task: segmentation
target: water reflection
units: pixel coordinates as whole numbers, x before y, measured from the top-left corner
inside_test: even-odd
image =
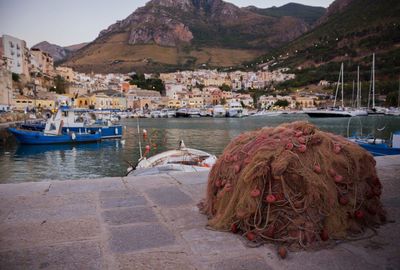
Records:
[[[201,149],[214,154],[219,155],[227,144],[235,137],[244,131],[253,130],[267,126],[276,126],[282,123],[303,120],[307,120],[315,124],[323,130],[346,136],[349,118],[311,119],[304,115],[285,115],[273,117],[250,117],[241,119],[209,118],[185,119],[140,119],[140,126],[148,131],[147,139],[137,132],[137,123],[135,119],[127,119],[123,123],[126,127],[123,140],[110,140],[97,143],[74,145],[32,146],[17,145],[14,141],[0,147],[0,183],[32,181],[55,180],[86,178],[94,178],[112,176],[124,176],[128,165],[125,161],[135,162],[139,157],[139,146],[138,142],[140,139],[143,149],[146,144],[151,146],[150,156],[168,149],[176,148],[180,140],[184,140],[188,147]],[[375,133],[377,136],[388,139],[393,131],[400,130],[400,117],[369,116],[351,120],[349,131],[351,135],[356,132],[360,133],[361,127],[363,134]]]

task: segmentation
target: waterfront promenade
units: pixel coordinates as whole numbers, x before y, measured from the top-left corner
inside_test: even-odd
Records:
[[[390,222],[378,230],[378,235],[369,239],[339,244],[331,249],[290,253],[285,260],[278,259],[274,245],[266,245],[256,248],[247,248],[239,236],[230,233],[216,232],[205,229],[206,217],[200,214],[196,205],[205,194],[207,174],[201,173],[174,173],[154,176],[114,178],[68,181],[59,181],[0,185],[0,269],[260,269],[400,269],[400,263],[400,180],[400,156],[377,158],[377,168],[383,184],[383,200]]]

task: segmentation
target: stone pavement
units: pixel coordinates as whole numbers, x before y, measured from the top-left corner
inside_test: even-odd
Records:
[[[400,212],[400,156],[377,158],[379,174],[384,186],[383,201],[389,214],[389,219],[395,221],[380,228],[377,236],[366,240],[338,244],[335,248],[316,251],[290,253],[284,261],[276,256],[276,248],[272,245],[267,245],[257,248],[247,248],[239,236],[228,233],[205,230],[206,217],[200,214],[196,206],[205,193],[207,173],[173,173],[166,175],[136,177],[12,184],[0,184],[0,269],[375,269],[400,269],[400,228],[399,224]]]

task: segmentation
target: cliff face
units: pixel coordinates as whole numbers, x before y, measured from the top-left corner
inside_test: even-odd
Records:
[[[224,2],[220,0],[180,0],[176,1],[168,0],[154,0],[147,3],[146,6],[138,9],[125,19],[110,26],[106,29],[100,32],[98,39],[103,38],[114,33],[123,32],[129,32],[129,37],[126,43],[132,45],[153,43],[162,46],[177,46],[181,44],[187,44],[210,43],[210,45],[218,45],[238,47],[240,44],[230,44],[223,39],[232,39],[230,35],[236,35],[240,40],[245,42],[244,46],[251,47],[257,47],[257,44],[250,45],[256,40],[261,39],[274,41],[273,44],[266,44],[273,46],[275,41],[286,41],[298,36],[307,31],[308,25],[303,21],[297,18],[283,16],[279,18],[261,15],[246,9],[239,8],[232,4]],[[280,32],[284,26],[284,31]],[[208,40],[204,42],[206,36]]]
[[[276,16],[263,15],[245,8],[241,8],[221,0],[152,0],[143,7],[139,8],[126,18],[111,25],[106,29],[102,30],[94,41],[75,53],[66,64],[82,71],[91,71],[104,72],[115,71],[122,72],[136,70],[151,72],[168,69],[185,68],[193,68],[205,65],[216,67],[236,65],[249,60],[298,37],[309,29],[310,25],[299,17],[282,15]]]
[[[65,47],[60,46],[55,44],[52,44],[46,41],[43,41],[33,46],[32,48],[36,48],[48,53],[52,56],[55,62],[59,62],[64,60],[72,54],[73,52],[78,50],[82,48],[89,43],[82,43]]]

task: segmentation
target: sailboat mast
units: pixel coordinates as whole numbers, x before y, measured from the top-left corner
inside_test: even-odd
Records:
[[[359,73],[359,65],[357,68],[357,99],[356,104],[357,102],[357,108],[360,108],[360,88]]]
[[[375,53],[373,53],[373,65],[372,69],[373,67],[372,78],[372,109],[376,108],[375,107]]]
[[[355,83],[353,79],[352,90],[352,94],[351,103],[351,107],[355,107],[357,102],[357,101],[358,100],[354,101],[354,94],[355,86],[354,88]]]
[[[333,107],[336,107],[336,103],[339,87],[340,81],[342,70],[342,65],[341,67],[338,80],[337,84],[337,88],[336,89],[334,102]],[[343,66],[343,63],[342,64]]]
[[[398,99],[398,106],[396,107],[400,108],[400,76],[399,79],[399,86]]]
[[[344,108],[344,97],[343,84],[344,80],[343,82],[344,68],[343,62],[341,68],[342,72],[341,83],[341,88],[342,102],[341,101],[342,105],[342,108]]]

